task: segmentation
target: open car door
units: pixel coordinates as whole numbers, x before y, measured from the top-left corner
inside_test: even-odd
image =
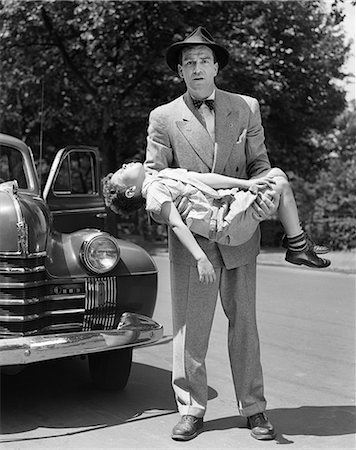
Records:
[[[98,150],[92,147],[74,146],[70,146],[63,149],[58,152],[54,160],[43,192],[43,196],[46,201],[53,215],[53,226],[56,231],[67,233],[71,232],[84,228],[96,228],[104,230],[107,213],[101,191],[100,168],[100,156]]]

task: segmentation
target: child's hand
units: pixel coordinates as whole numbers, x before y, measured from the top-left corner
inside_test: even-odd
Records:
[[[206,284],[214,283],[216,280],[216,275],[213,267],[211,263],[206,256],[204,256],[197,261],[197,267],[199,275],[199,281]]]
[[[263,177],[249,180],[250,187],[250,190],[255,191],[259,191],[264,190],[268,188],[273,189],[273,185],[275,185],[275,180],[271,177],[265,176],[267,177]]]

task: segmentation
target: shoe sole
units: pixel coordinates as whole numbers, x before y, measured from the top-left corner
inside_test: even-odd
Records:
[[[198,436],[198,432],[197,432],[192,435],[188,436],[176,435],[171,435],[171,438],[176,441],[188,441],[193,439]]]
[[[193,434],[188,436],[178,435],[171,435],[171,438],[176,441],[188,441],[193,439],[198,436],[198,434],[203,430],[199,430]]]
[[[199,435],[203,428],[203,424],[196,432],[191,435],[187,436],[182,435],[178,434],[172,434],[171,437],[173,440],[178,441],[188,441],[193,439]]]
[[[314,268],[318,268],[321,269],[329,267],[331,263],[332,262],[328,261],[328,264],[322,266],[316,265],[312,263],[308,263],[307,261],[290,260],[286,258],[285,259],[286,261],[292,264],[297,265],[304,265],[308,267]]]
[[[270,435],[257,435],[252,432],[251,431],[250,435],[257,440],[274,440],[276,438],[276,434]]]

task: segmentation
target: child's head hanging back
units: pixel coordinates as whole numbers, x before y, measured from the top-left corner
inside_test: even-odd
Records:
[[[106,206],[110,208],[113,212],[118,213],[121,211],[130,212],[134,211],[140,208],[144,205],[145,201],[141,193],[142,184],[145,177],[143,164],[136,162],[132,162],[127,164],[123,164],[121,168],[114,173],[110,173],[102,179],[103,190],[103,194]]]

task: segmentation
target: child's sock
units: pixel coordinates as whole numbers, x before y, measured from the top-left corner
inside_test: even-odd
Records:
[[[307,247],[307,242],[303,231],[301,233],[295,236],[287,236],[288,244],[288,249],[295,252],[304,251]]]

